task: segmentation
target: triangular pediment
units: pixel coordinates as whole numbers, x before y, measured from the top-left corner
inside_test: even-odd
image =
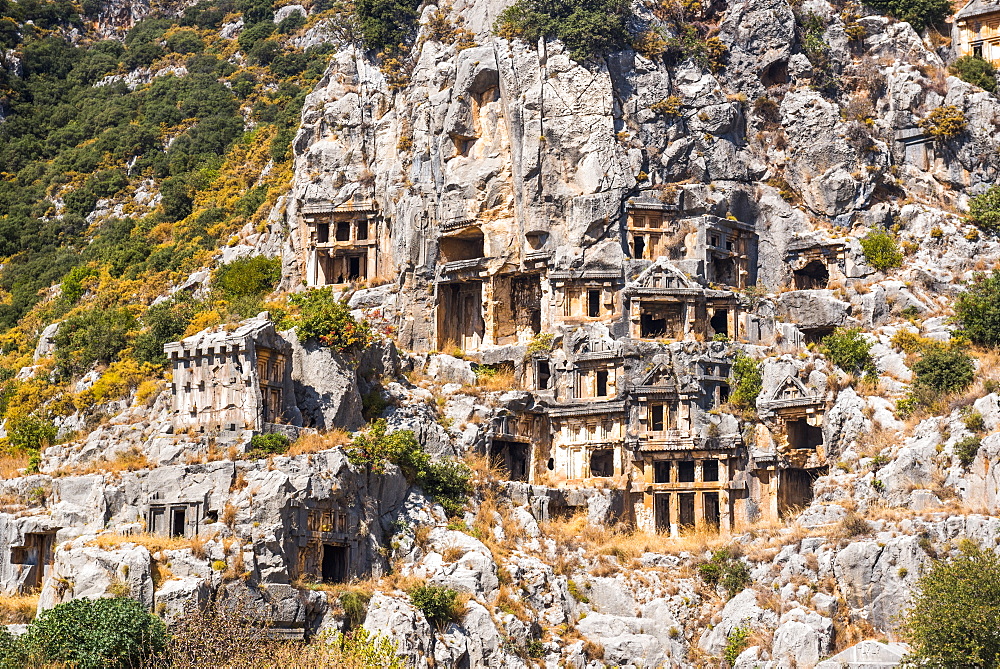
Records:
[[[699,286],[674,265],[666,261],[658,261],[646,269],[635,279],[634,284],[637,288],[654,289],[675,289],[698,288]]]

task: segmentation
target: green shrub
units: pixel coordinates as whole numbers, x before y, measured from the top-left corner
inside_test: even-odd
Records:
[[[957,76],[964,81],[995,94],[997,87],[996,72],[993,64],[983,58],[967,55],[960,58],[954,62],[950,68],[951,73]]]
[[[416,27],[418,16],[417,8],[421,5],[419,0],[355,0],[354,5],[358,31],[365,48],[374,51],[393,51],[406,43]]]
[[[388,424],[383,418],[373,423],[368,430],[356,436],[347,451],[349,461],[353,464],[366,467],[370,471],[377,474],[384,473],[386,463],[397,464],[409,482],[417,485],[444,508],[449,515],[458,515],[464,507],[471,490],[471,470],[463,463],[451,460],[433,461],[411,430],[399,430],[387,434]]]
[[[706,37],[696,26],[689,24],[681,25],[677,35],[666,40],[666,52],[677,60],[685,60],[690,59],[700,66],[713,72],[717,72],[723,68],[728,48],[718,37]]]
[[[308,291],[291,297],[290,303],[299,309],[300,315],[294,319],[298,336],[304,340],[314,339],[325,345],[342,352],[346,352],[363,350],[375,340],[369,324],[365,321],[358,321],[351,315],[346,303],[335,299],[331,288],[327,287]]]
[[[494,33],[505,39],[518,38],[532,45],[537,43],[539,39],[558,39],[563,42],[573,59],[580,62],[591,60],[607,53],[625,48],[628,43],[627,24],[631,16],[630,4],[625,0],[519,0],[500,13],[494,24]]]
[[[953,105],[945,105],[936,108],[929,113],[927,117],[918,121],[918,125],[929,135],[945,140],[954,138],[965,132],[967,126],[964,111]]]
[[[902,263],[903,255],[899,248],[893,235],[883,230],[873,230],[860,240],[863,252],[867,263],[877,270],[882,271],[893,268],[900,267]]]
[[[284,454],[288,449],[290,444],[290,440],[286,435],[279,433],[268,433],[252,435],[247,453],[248,458],[263,458],[272,455],[277,455]]]
[[[167,361],[163,348],[165,344],[180,339],[194,317],[201,307],[201,303],[193,300],[184,292],[171,299],[152,306],[141,319],[144,329],[135,339],[133,346],[134,355],[137,360],[155,365],[166,365]]]
[[[369,602],[371,597],[371,593],[358,590],[350,590],[341,594],[339,599],[345,614],[345,623],[348,629],[353,629],[358,627],[364,622],[367,612]]]
[[[868,0],[866,4],[879,11],[911,24],[915,30],[920,31],[929,26],[939,24],[953,12],[951,0]]]
[[[134,600],[125,598],[91,600],[76,599],[42,612],[16,642],[28,657],[43,664],[69,664],[82,669],[144,666],[163,653],[167,638],[165,626],[161,620],[147,612],[143,606]]]
[[[724,588],[727,594],[727,598],[731,598],[746,588],[751,582],[748,566],[729,549],[723,548],[714,552],[710,561],[699,566],[699,575],[706,584],[714,587],[720,585]]]
[[[217,268],[214,278],[214,287],[228,304],[230,310],[244,317],[251,317],[261,310],[261,299],[273,290],[281,277],[281,258],[254,257],[239,259]]]
[[[427,585],[420,585],[408,591],[409,598],[414,606],[423,613],[429,622],[440,628],[450,622],[459,622],[464,612],[456,591],[443,586]]]
[[[986,425],[985,420],[981,412],[973,410],[969,407],[965,407],[966,411],[963,411],[963,424],[969,432],[978,433],[983,433],[986,429]]]
[[[1000,186],[994,185],[985,192],[970,199],[968,217],[969,221],[984,231],[995,233],[1000,232]]]
[[[956,318],[961,326],[962,333],[975,343],[983,346],[994,347],[1000,346],[1000,271],[994,270],[991,275],[976,273],[964,292],[960,294],[955,304]]]
[[[928,572],[918,581],[911,605],[905,612],[902,625],[905,636],[911,645],[910,652],[905,659],[909,666],[948,667],[995,667],[1000,665],[1000,593],[1000,557],[992,550],[979,548],[966,541],[960,547],[960,554],[950,559],[935,561]]]
[[[59,429],[50,421],[28,414],[29,415],[10,416],[6,427],[8,443],[15,448],[31,452],[37,452],[54,443]]]
[[[975,369],[972,357],[960,349],[952,347],[937,346],[926,349],[920,360],[911,365],[915,376],[915,385],[925,387],[939,393],[958,392],[966,389],[973,382]]]
[[[746,412],[756,412],[756,401],[762,389],[762,377],[759,363],[742,352],[735,357],[732,367],[733,390],[730,396],[730,403]]]
[[[973,436],[967,436],[955,444],[954,448],[954,452],[963,468],[967,468],[973,463],[978,452],[982,444],[980,438]]]
[[[94,308],[71,317],[62,322],[54,338],[56,366],[60,375],[71,376],[86,372],[93,364],[98,362],[106,364],[118,360],[121,352],[129,345],[132,332],[137,328],[136,320],[129,310],[123,307],[107,309]]]
[[[195,30],[189,29],[183,29],[175,32],[166,40],[167,46],[171,52],[182,54],[199,53],[204,50],[205,46],[204,42]]]
[[[846,328],[840,327],[821,341],[821,352],[836,365],[847,373],[873,375],[877,374],[877,369],[870,353],[871,343],[861,333],[860,328]]]
[[[752,628],[745,626],[740,626],[732,629],[729,633],[723,655],[725,660],[729,666],[734,666],[739,655],[748,647],[749,642],[749,638],[753,632]]]

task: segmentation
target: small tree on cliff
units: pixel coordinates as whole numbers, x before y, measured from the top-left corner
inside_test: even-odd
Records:
[[[959,556],[935,562],[929,572],[919,580],[912,604],[907,612],[903,628],[913,648],[906,659],[907,666],[948,667],[997,667],[1000,662],[1000,558],[994,551],[981,549],[966,540],[961,546]]]

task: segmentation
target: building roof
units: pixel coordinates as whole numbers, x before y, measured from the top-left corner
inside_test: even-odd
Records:
[[[267,312],[263,312],[256,317],[245,321],[232,331],[217,327],[209,328],[180,341],[167,343],[163,348],[166,353],[176,352],[179,357],[188,357],[192,355],[200,355],[200,352],[222,347],[243,346],[250,340],[255,340],[264,333],[274,335],[274,325]]]
[[[972,0],[956,13],[955,19],[959,20],[972,18],[982,15],[1000,12],[1000,2],[991,2],[987,0]]]

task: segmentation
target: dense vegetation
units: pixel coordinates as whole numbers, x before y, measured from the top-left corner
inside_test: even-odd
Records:
[[[846,328],[840,327],[822,340],[821,349],[822,353],[841,369],[847,373],[859,375],[877,375],[877,370],[870,352],[871,342],[862,335],[859,328]]]
[[[290,144],[307,91],[323,72],[331,45],[300,50],[290,41],[318,20],[295,14],[276,25],[270,0],[202,0],[175,17],[155,13],[138,23],[120,40],[71,39],[70,30],[81,30],[99,9],[97,2],[78,5],[62,0],[0,1],[0,46],[21,62],[21,69],[0,67],[0,103],[6,118],[0,126],[0,417],[8,420],[8,447],[32,451],[57,439],[52,420],[84,407],[125,396],[163,367],[162,344],[194,332],[257,314],[279,279],[279,261],[259,257],[237,261],[213,273],[211,294],[196,300],[185,290],[151,307],[154,300],[210,262],[216,249],[230,242],[241,228],[263,230],[268,212],[291,177]],[[36,378],[15,380],[16,370],[32,363],[31,353],[43,325],[60,321],[53,360],[43,359]],[[106,370],[99,385],[75,395],[70,382],[96,365]],[[221,26],[242,19],[246,26],[233,40],[220,37]],[[339,7],[317,12],[327,17],[343,10]]]
[[[904,620],[904,628],[912,648],[907,659],[912,666],[956,667],[996,667],[1000,661],[1000,635],[996,632],[1000,624],[1000,557],[992,550],[983,550],[966,541],[961,544],[959,554],[950,559],[937,561],[920,580],[912,604]]]
[[[893,235],[885,230],[873,230],[859,241],[867,263],[877,270],[882,271],[898,267],[902,264],[903,255]]]
[[[71,666],[87,669],[144,666],[165,651],[167,640],[166,627],[160,619],[146,611],[140,603],[129,598],[96,599],[75,599],[42,612],[31,624],[25,634],[15,639],[5,628],[0,629],[0,666],[13,668],[27,666]]]
[[[627,44],[628,36],[626,26],[631,14],[630,4],[625,0],[518,0],[498,16],[494,28],[497,34],[507,39],[518,38],[530,43],[535,43],[542,38],[556,38],[563,42],[575,60],[584,61],[623,47]]]
[[[927,27],[939,24],[954,11],[950,0],[870,0],[865,3],[880,12],[890,15],[900,20],[909,22],[916,30],[920,31]]]
[[[967,288],[959,297],[955,306],[957,320],[961,325],[963,333],[973,342],[984,346],[995,347],[1000,346],[1000,271],[994,270],[991,275],[977,273]]]
[[[411,430],[399,430],[389,433],[386,420],[377,420],[364,432],[357,435],[348,451],[349,460],[355,465],[362,466],[374,473],[383,473],[389,463],[397,465],[409,481],[421,487],[428,495],[442,506],[448,514],[453,516],[461,513],[471,492],[470,471],[466,464],[453,460],[433,460]]]
[[[1000,186],[991,186],[987,191],[970,199],[968,219],[982,230],[995,233],[1000,232]]]
[[[997,89],[996,71],[991,62],[979,57],[968,55],[958,59],[950,66],[949,71],[968,83],[978,86],[990,92],[995,93]]]

